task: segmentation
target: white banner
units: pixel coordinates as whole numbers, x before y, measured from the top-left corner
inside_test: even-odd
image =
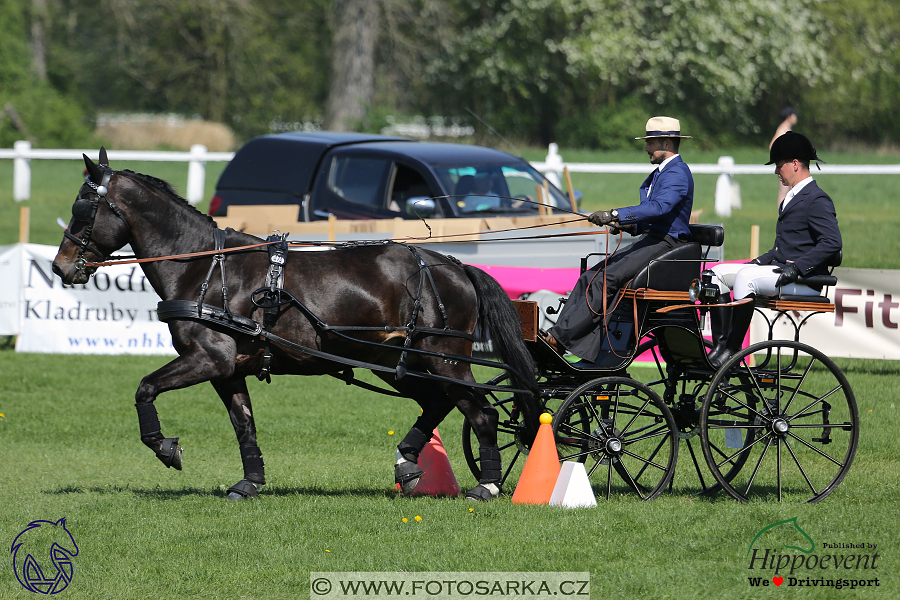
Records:
[[[19,326],[16,350],[23,352],[78,354],[175,354],[167,325],[158,321],[156,307],[160,299],[152,288],[138,265],[117,265],[100,269],[86,285],[65,286],[52,271],[52,263],[57,251],[56,247],[27,244],[21,245],[19,313]]]
[[[0,297],[0,335],[17,335],[20,330],[19,321],[21,293],[20,277],[21,265],[21,244],[0,246]]]
[[[834,273],[838,280],[838,285],[828,290],[828,296],[835,305],[835,313],[813,314],[801,327],[799,341],[815,348],[831,357],[839,357],[900,360],[900,271],[887,270],[837,268]],[[773,339],[794,339],[794,329],[783,315],[773,326]],[[765,320],[756,314],[751,331],[751,342],[766,340],[768,333]],[[790,316],[798,323],[810,314],[791,312]],[[770,320],[777,314],[772,311],[764,311]]]

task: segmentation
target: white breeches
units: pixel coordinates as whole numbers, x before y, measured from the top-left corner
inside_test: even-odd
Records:
[[[774,286],[780,274],[773,271],[777,266],[734,263],[716,265],[712,269],[716,276],[713,281],[718,287],[721,294],[725,294],[731,289],[735,300],[745,298],[752,294],[766,296],[777,296],[780,290]],[[781,292],[786,295],[817,296],[821,293],[805,285],[794,283],[781,287]]]

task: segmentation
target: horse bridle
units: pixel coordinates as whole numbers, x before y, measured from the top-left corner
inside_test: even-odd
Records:
[[[86,267],[85,252],[89,250],[101,258],[100,263],[109,256],[90,245],[91,237],[101,198],[105,199],[112,212],[128,225],[127,221],[121,212],[108,196],[108,188],[109,182],[115,171],[107,167],[99,185],[94,183],[89,176],[85,178],[85,183],[92,188],[94,192],[89,192],[90,199],[80,194],[72,206],[72,215],[76,222],[80,222],[85,224],[82,237],[74,236],[67,228],[63,235],[79,247],[78,257],[75,262],[76,272],[82,272],[88,277],[96,271],[97,267]]]

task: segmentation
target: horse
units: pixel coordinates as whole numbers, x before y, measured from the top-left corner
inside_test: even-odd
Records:
[[[167,322],[178,357],[142,379],[135,395],[141,439],[165,466],[182,470],[183,458],[178,438],[164,437],[154,401],[164,392],[210,382],[227,409],[238,441],[245,476],[226,492],[230,500],[254,499],[266,480],[246,378],[276,375],[330,375],[371,388],[351,376],[353,367],[369,369],[394,390],[380,390],[415,400],[423,411],[399,445],[394,477],[405,493],[413,490],[423,473],[416,462],[440,422],[456,407],[470,421],[480,446],[481,474],[478,485],[466,493],[467,499],[490,500],[500,495],[501,467],[497,439],[498,413],[484,396],[489,385],[476,383],[471,367],[476,328],[489,334],[495,349],[512,375],[512,390],[531,435],[536,434],[541,407],[534,395],[534,362],[523,342],[518,312],[499,284],[483,271],[448,256],[411,245],[390,242],[332,245],[308,252],[287,252],[286,235],[274,243],[231,229],[220,230],[214,220],[193,207],[164,180],[127,170],[112,171],[104,147],[96,164],[84,154],[87,175],[73,207],[73,213],[53,263],[53,271],[66,284],[83,284],[112,253],[128,244],[159,298],[159,318]]]

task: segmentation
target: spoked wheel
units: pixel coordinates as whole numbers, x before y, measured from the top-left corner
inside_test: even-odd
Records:
[[[672,478],[676,464],[678,448],[677,428],[671,413],[659,396],[645,385],[631,379],[620,377],[605,377],[588,382],[571,393],[554,416],[553,428],[561,460],[573,460],[584,462],[589,477],[595,485],[600,485],[608,500],[613,490],[637,494],[643,500],[653,500],[664,490]]]
[[[517,478],[522,469],[530,447],[523,442],[526,437],[521,410],[515,406],[513,395],[487,390],[486,397],[499,412],[498,435],[498,446],[500,451],[503,471],[502,473],[501,488],[505,483],[511,473]],[[481,476],[479,442],[468,419],[464,419],[462,430],[462,440],[464,456],[472,474],[479,480]],[[501,385],[509,380],[509,373],[504,373],[487,382],[492,385]]]
[[[815,503],[828,496],[841,482],[849,470],[857,448],[859,432],[858,411],[854,395],[845,376],[831,360],[816,349],[799,342],[772,340],[753,345],[736,355],[719,370],[711,383],[701,411],[701,439],[704,456],[713,475],[725,491],[744,503],[752,497],[775,495],[781,500],[784,492],[805,496],[804,502]],[[765,353],[768,358],[763,368],[748,367],[749,355]]]
[[[679,475],[687,481],[687,485],[697,490],[696,494],[711,495],[722,489],[709,474],[703,460],[700,439],[700,411],[708,378],[694,378],[670,368],[657,339],[648,339],[639,346],[635,354],[636,358],[648,351],[653,361],[650,366],[653,370],[652,379],[646,384],[663,398],[673,415],[678,431],[678,438],[687,449],[690,459],[690,466],[682,466]],[[704,338],[703,342],[708,353],[712,348],[712,342]],[[678,478],[673,476],[672,483]]]

